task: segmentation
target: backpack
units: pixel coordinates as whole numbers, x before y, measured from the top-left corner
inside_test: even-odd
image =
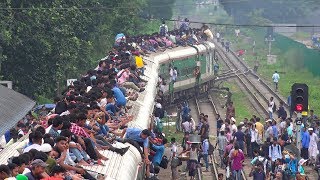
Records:
[[[160,163],[160,167],[164,169],[167,169],[169,160],[168,160],[167,156],[163,156],[161,162]]]
[[[271,170],[271,169],[268,159],[265,157],[264,156],[262,162],[259,157],[258,158],[255,162],[254,165],[257,165],[258,163],[262,163],[264,167],[265,162],[264,164],[265,160],[267,162],[266,165],[266,170],[267,172]]]
[[[164,25],[163,24],[160,28],[160,33],[159,31],[160,36],[165,36],[166,34],[166,26]]]
[[[279,154],[282,154],[281,151],[280,145],[277,144],[276,146],[277,146]],[[273,150],[273,145],[270,145],[271,149],[271,153]]]

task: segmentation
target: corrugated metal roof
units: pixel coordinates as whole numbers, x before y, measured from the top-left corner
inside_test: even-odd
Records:
[[[0,135],[4,135],[5,131],[11,128],[20,120],[34,107],[36,103],[32,100],[25,96],[11,89],[9,89],[1,85],[0,86],[0,115],[1,113],[0,120]]]

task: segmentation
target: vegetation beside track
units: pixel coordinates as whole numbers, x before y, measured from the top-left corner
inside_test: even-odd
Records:
[[[259,76],[266,80],[273,88],[272,80],[271,78],[274,71],[278,71],[280,73],[279,92],[282,96],[287,97],[290,93],[291,87],[293,83],[304,83],[308,84],[309,88],[309,102],[310,108],[316,110],[320,109],[320,104],[318,103],[320,100],[320,92],[317,90],[320,83],[320,77],[313,74],[307,68],[304,64],[304,55],[301,48],[297,47],[297,44],[293,44],[289,47],[287,51],[281,51],[276,45],[272,45],[272,54],[278,55],[277,62],[271,65],[267,64],[268,45],[265,44],[263,40],[263,35],[261,31],[249,29],[241,29],[243,36],[236,38],[233,31],[229,30],[225,37],[231,41],[233,50],[243,49],[247,50],[246,54],[240,58],[247,62],[250,67],[253,68],[256,58],[260,64],[258,71]],[[256,55],[252,52],[252,40],[256,41],[255,51]]]
[[[253,114],[251,105],[249,101],[248,101],[245,93],[241,91],[241,89],[236,85],[230,82],[224,82],[223,85],[223,87],[228,87],[232,93],[232,97],[231,100],[233,101],[234,105],[236,108],[236,116],[237,124],[245,118],[250,118]],[[219,97],[220,99],[225,97],[226,96],[226,92],[225,94],[220,94]],[[226,108],[223,109],[226,110]],[[225,102],[224,100],[223,103]],[[225,113],[224,111],[223,113]]]

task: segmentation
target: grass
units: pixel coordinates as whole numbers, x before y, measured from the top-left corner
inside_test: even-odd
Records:
[[[171,126],[165,126],[164,124],[163,128],[163,132],[165,135],[169,143],[172,137],[176,138],[176,142],[179,144],[183,143],[182,142],[183,136],[183,132],[176,132],[176,127],[175,125]],[[168,119],[164,118],[162,119],[163,123],[167,122],[167,120]],[[173,119],[169,122],[175,122],[176,120],[175,118],[171,118]]]
[[[320,94],[318,89],[320,82],[320,77],[314,75],[303,66],[303,55],[299,54],[299,49],[293,49],[296,47],[288,47],[288,51],[282,52],[278,49],[272,45],[272,54],[278,55],[276,64],[268,65],[266,55],[268,52],[268,48],[261,39],[263,39],[262,34],[257,32],[253,30],[244,30],[243,33],[252,38],[256,40],[256,46],[255,51],[257,54],[257,59],[261,62],[257,73],[271,85],[272,80],[271,77],[274,71],[278,71],[280,75],[279,91],[282,96],[286,98],[290,93],[292,84],[297,83],[306,83],[309,87],[309,107],[312,109],[320,109]],[[250,67],[253,67],[256,56],[253,55],[252,50],[252,44],[247,42],[243,36],[238,39],[234,38],[234,34],[230,33],[231,34],[227,34],[227,39],[231,40],[234,50],[242,48],[247,50],[247,53],[243,57]],[[304,33],[296,33],[296,36],[301,38],[307,35]],[[238,97],[234,97],[236,102]]]
[[[223,86],[226,87],[228,87],[232,93],[232,97],[231,98],[235,107],[236,107],[236,115],[237,123],[241,122],[244,118],[250,118],[253,114],[250,106],[251,106],[247,98],[245,93],[241,91],[241,89],[236,85],[232,83],[226,82],[224,82]]]
[[[311,37],[310,33],[302,32],[298,32],[294,33],[291,37],[294,39],[301,40],[310,40],[310,35]]]

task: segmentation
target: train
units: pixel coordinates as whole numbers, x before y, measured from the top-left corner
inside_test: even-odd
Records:
[[[147,65],[145,65],[145,76],[142,77],[149,82],[145,86],[145,91],[141,93],[136,101],[128,101],[133,108],[128,112],[135,116],[134,120],[128,123],[128,127],[134,127],[142,129],[146,129],[150,127],[154,105],[154,100],[158,91],[158,87],[157,87],[159,75],[165,78],[168,78],[168,68],[169,64],[179,69],[179,77],[173,85],[173,89],[172,92],[166,91],[165,94],[168,94],[168,98],[176,98],[172,96],[180,96],[179,93],[185,91],[192,95],[193,91],[189,89],[195,86],[196,79],[193,75],[193,70],[196,66],[200,67],[201,79],[199,86],[205,85],[206,87],[214,79],[213,66],[215,59],[215,45],[210,42],[205,42],[198,45],[183,47],[179,47],[161,52],[151,54],[147,59]],[[141,162],[143,161],[139,152],[137,149],[129,144],[123,144],[119,142],[115,142],[114,147],[120,147],[131,146],[126,154],[122,156],[107,150],[101,150],[100,152],[108,158],[104,165],[87,166],[83,166],[88,172],[103,177],[108,180],[129,180],[144,179],[145,171],[145,165]],[[18,156],[20,151],[28,142],[28,136],[26,135],[15,143],[7,147],[0,151],[0,164],[7,164],[7,158],[13,156]]]
[[[214,43],[206,41],[206,42],[197,45],[185,47],[179,47],[172,50],[168,50],[155,57],[155,60],[159,62],[159,75],[167,81],[164,92],[169,102],[173,100],[182,99],[187,96],[188,97],[194,96],[194,92],[204,92],[208,90],[208,88],[212,87],[216,79],[214,72],[214,65],[218,60]],[[178,72],[178,77],[176,81],[172,84],[170,84],[169,67],[176,67]],[[198,83],[193,73],[197,65],[200,69],[201,78]],[[194,86],[198,89],[193,89]]]

